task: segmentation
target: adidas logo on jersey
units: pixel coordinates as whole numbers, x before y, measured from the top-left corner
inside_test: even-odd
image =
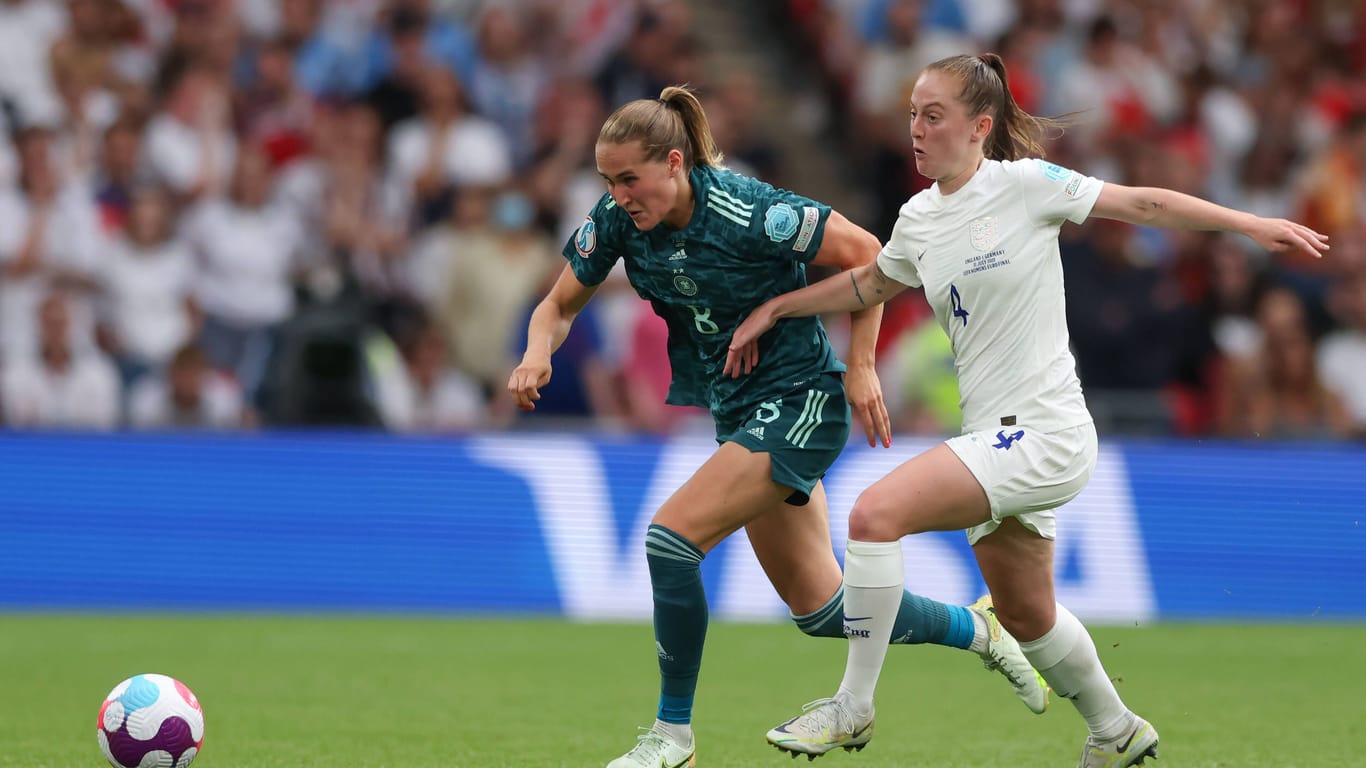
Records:
[[[764,438],[764,427],[760,426],[756,426],[747,430],[749,434],[761,440],[765,439]]]

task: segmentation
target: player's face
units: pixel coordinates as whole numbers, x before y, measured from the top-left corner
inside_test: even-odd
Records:
[[[598,144],[596,148],[596,161],[599,174],[605,179],[609,193],[618,206],[628,213],[639,230],[651,230],[665,220],[678,227],[686,223],[686,217],[680,214],[680,178],[685,185],[687,177],[682,171],[682,154],[674,150],[664,160],[650,161],[645,159],[643,147],[639,141],[625,144]]]
[[[947,194],[962,186],[980,163],[983,156],[982,120],[987,118],[971,116],[958,97],[962,90],[961,80],[954,75],[938,71],[929,71],[921,75],[914,88],[911,99],[910,126],[916,168],[922,175],[940,182],[941,191]]]

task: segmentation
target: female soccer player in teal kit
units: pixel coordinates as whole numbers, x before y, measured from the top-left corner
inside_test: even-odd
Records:
[[[853,404],[865,427],[869,443],[891,446],[890,426],[874,367],[874,349],[880,322],[880,307],[851,313],[851,357],[847,368],[836,356],[818,317],[784,320],[763,342],[764,367],[739,380],[723,375],[732,330],[750,311],[772,297],[805,286],[807,263],[848,270],[872,263],[881,247],[877,239],[825,205],[724,169],[701,105],[690,89],[670,86],[656,99],[637,100],[620,107],[601,127],[595,159],[608,190],[563,249],[569,264],[530,318],[526,353],[507,386],[521,408],[531,410],[552,373],[551,359],[574,319],[620,259],[631,283],[668,325],[672,379],[668,403],[708,407],[715,422],[718,451],[655,513],[645,544],[654,601],[654,630],[662,683],[656,722],[628,753],[610,763],[609,768],[678,768],[696,761],[690,719],[709,615],[699,567],[705,553],[743,526],[759,561],[801,630],[814,636],[837,637],[862,630],[845,624],[841,570],[832,550],[822,477],[847,443]],[[898,642],[943,644],[973,650],[1010,680],[1020,698],[1036,713],[1046,708],[1048,690],[983,600],[969,608],[950,606],[906,593],[893,636]]]

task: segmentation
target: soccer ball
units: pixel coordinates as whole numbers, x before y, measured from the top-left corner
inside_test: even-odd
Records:
[[[184,683],[167,676],[158,674],[140,674],[120,683],[109,693],[100,710],[96,737],[104,754],[114,768],[187,768],[198,753],[204,737],[204,716],[197,698]]]

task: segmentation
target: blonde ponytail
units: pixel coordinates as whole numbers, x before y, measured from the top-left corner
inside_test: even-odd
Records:
[[[664,87],[658,99],[640,99],[629,102],[616,110],[605,122],[599,134],[598,143],[623,144],[640,141],[647,161],[663,160],[671,150],[679,149],[688,168],[698,165],[721,167],[724,159],[714,140],[705,111],[692,89],[688,85]]]

